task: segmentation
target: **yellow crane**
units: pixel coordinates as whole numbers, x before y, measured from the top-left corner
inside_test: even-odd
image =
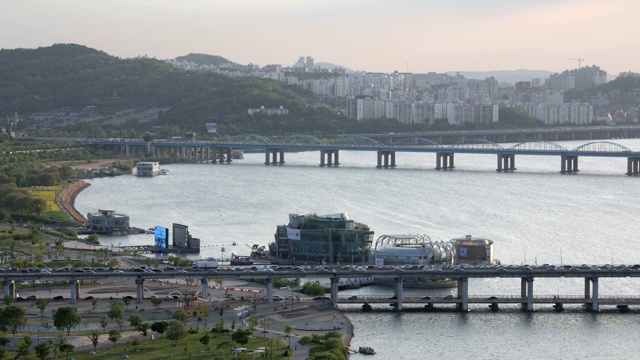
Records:
[[[581,69],[581,65],[582,61],[586,60],[585,59],[580,57],[580,56],[577,58],[569,59],[571,60],[578,61],[579,66],[578,69]]]

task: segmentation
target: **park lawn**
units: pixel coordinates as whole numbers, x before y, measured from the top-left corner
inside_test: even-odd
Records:
[[[117,342],[115,347],[110,343],[101,342],[95,355],[89,355],[90,349],[69,353],[69,357],[78,360],[106,360],[121,359],[124,354],[128,355],[130,360],[151,360],[168,359],[175,360],[216,359],[254,359],[254,355],[247,351],[235,356],[231,354],[231,349],[218,349],[217,345],[224,340],[232,341],[230,334],[221,334],[209,332],[211,339],[207,347],[198,341],[206,333],[202,330],[194,334],[188,334],[186,338],[178,341],[175,348],[170,340],[161,337],[156,333],[150,332],[146,339],[140,334],[137,338],[140,343],[135,347],[121,341]],[[246,345],[233,345],[250,349],[257,349],[261,347],[270,348],[272,339],[266,339],[255,334]],[[283,355],[288,346],[280,341],[274,341],[275,351],[272,358],[270,353],[267,359],[281,360],[290,358],[291,350],[288,357]],[[17,353],[13,351],[9,351],[5,359],[13,359]],[[36,352],[32,350],[26,358],[35,359]],[[256,354],[255,359],[265,359],[264,354]],[[57,359],[66,359],[66,354],[58,354]],[[155,335],[155,340],[151,340],[151,334]],[[209,351],[204,350],[208,347]]]
[[[51,213],[61,213],[61,210],[56,202],[57,195],[67,186],[65,185],[57,185],[55,186],[39,187],[35,187],[27,188],[30,194],[36,197],[41,198],[46,201],[47,205],[46,210]]]

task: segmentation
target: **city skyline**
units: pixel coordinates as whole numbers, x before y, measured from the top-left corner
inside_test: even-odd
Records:
[[[629,0],[494,1],[460,0],[448,2],[409,0],[394,1],[362,0],[348,2],[333,0],[191,0],[176,2],[168,0],[114,0],[109,2],[72,0],[49,2],[24,0],[7,2],[0,17],[0,49],[33,48],[60,43],[77,43],[123,58],[142,56],[169,59],[192,53],[218,55],[241,64],[274,64],[291,65],[301,56],[313,56],[316,62],[328,62],[358,71],[385,72],[402,71],[415,72],[481,71],[526,69],[559,72],[581,66],[597,65],[614,77],[625,71],[639,72],[636,59],[640,56],[640,42],[633,40],[635,18],[640,2]]]

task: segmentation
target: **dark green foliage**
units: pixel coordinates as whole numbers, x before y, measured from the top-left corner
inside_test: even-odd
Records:
[[[333,331],[322,335],[314,334],[310,336],[305,336],[298,341],[304,345],[315,345],[310,350],[310,359],[321,360],[343,360],[348,358],[348,348],[343,343],[341,339],[342,335],[341,333],[336,333],[334,337]]]
[[[234,63],[220,56],[211,55],[203,54],[191,53],[185,56],[181,56],[176,58],[177,61],[186,61],[195,63],[199,65],[211,65],[218,66],[229,63],[234,65]]]
[[[237,343],[241,345],[243,345],[247,344],[252,333],[248,330],[238,329],[240,330],[238,330],[232,334],[232,340]]]
[[[147,58],[121,59],[87,47],[71,44],[58,44],[49,47],[30,49],[0,50],[0,77],[4,80],[0,85],[0,116],[11,116],[16,112],[27,115],[39,112],[66,109],[79,110],[84,117],[86,106],[92,106],[91,111],[97,115],[108,116],[125,109],[171,108],[158,114],[159,118],[153,123],[134,121],[116,127],[81,121],[72,121],[65,130],[39,130],[44,135],[63,134],[84,137],[140,137],[154,125],[163,126],[160,136],[180,135],[185,131],[204,131],[204,123],[217,122],[220,134],[233,134],[249,132],[292,132],[321,130],[322,124],[339,118],[334,111],[320,110],[306,107],[306,100],[292,88],[272,80],[249,77],[236,79],[203,71],[184,71],[162,61]],[[246,110],[260,106],[271,107],[284,106],[290,110],[290,115],[266,119],[250,116]],[[294,126],[292,130],[287,129],[301,118],[319,118],[314,125]],[[227,60],[193,54],[188,57],[207,58],[199,60],[210,63]],[[26,128],[28,123],[19,125]]]
[[[309,296],[320,296],[325,294],[325,291],[324,286],[317,281],[313,282],[309,281],[304,284],[302,289],[301,292]]]
[[[640,77],[636,76],[620,76],[614,80],[598,86],[581,89],[571,89],[564,92],[564,102],[571,102],[572,100],[589,101],[593,95],[606,93],[608,98],[611,100],[621,100],[620,98],[624,96],[635,96],[634,92],[637,94],[638,89],[640,89]]]
[[[27,316],[26,311],[22,306],[9,305],[0,311],[0,330],[5,331],[9,330],[15,335],[18,329],[23,326],[27,323]]]

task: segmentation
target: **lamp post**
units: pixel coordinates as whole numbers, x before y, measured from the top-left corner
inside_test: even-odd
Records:
[[[333,336],[335,339],[336,335],[336,329],[335,320],[336,316],[337,315],[333,314]]]

